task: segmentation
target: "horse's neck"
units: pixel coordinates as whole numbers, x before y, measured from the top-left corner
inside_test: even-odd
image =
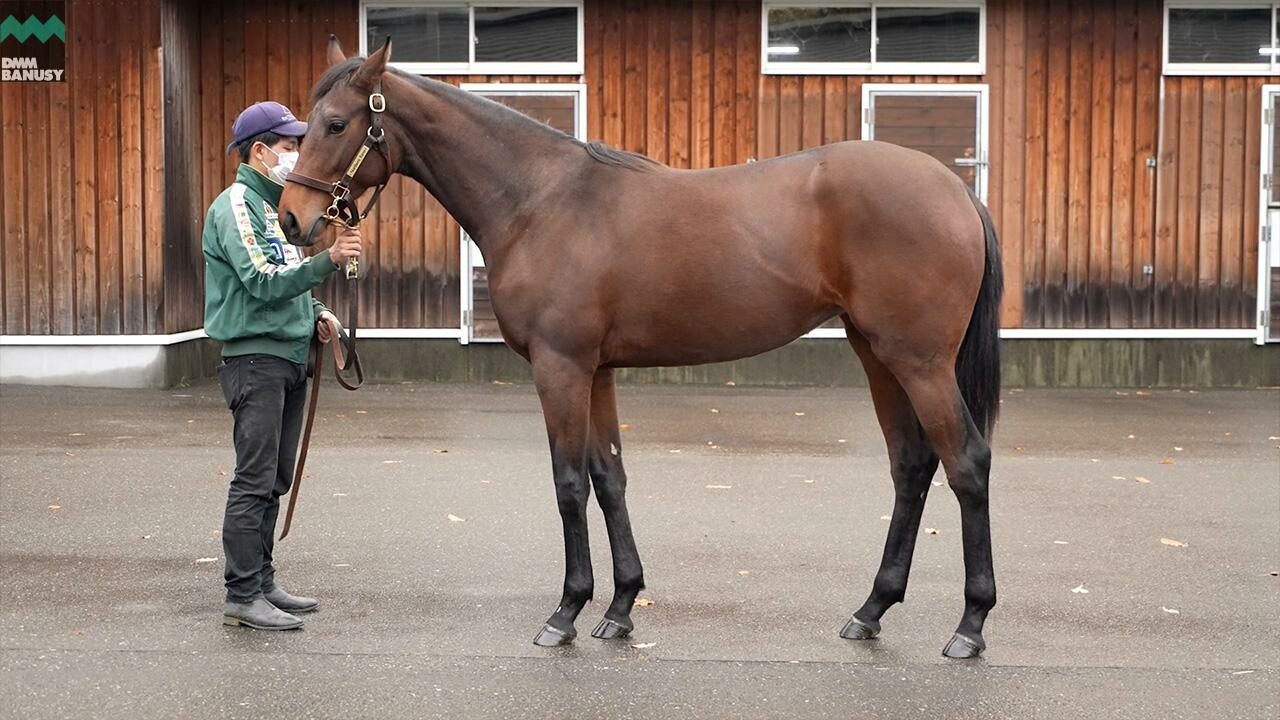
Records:
[[[573,142],[535,125],[536,121],[491,107],[489,103],[443,83],[431,82],[419,84],[400,79],[412,91],[398,94],[409,99],[397,113],[400,127],[405,128],[407,137],[401,139],[407,151],[400,170],[422,184],[464,228],[484,253],[487,262],[503,254],[518,218],[528,218],[531,205],[585,156],[574,152]]]

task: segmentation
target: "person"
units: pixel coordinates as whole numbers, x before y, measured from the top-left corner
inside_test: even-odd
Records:
[[[355,228],[343,229],[329,250],[304,258],[298,248],[285,242],[276,214],[285,178],[294,165],[306,126],[279,102],[259,102],[245,109],[234,122],[227,152],[238,151],[241,160],[233,183],[214,200],[206,216],[202,240],[205,263],[205,333],[223,343],[217,374],[232,419],[236,467],[229,486],[222,531],[225,566],[224,624],[268,630],[294,629],[303,624],[296,615],[317,609],[318,600],[289,594],[276,582],[272,552],[280,497],[291,487],[306,393],[306,359],[313,331],[323,343],[333,340],[341,329],[335,316],[309,292],[349,259],[360,257],[361,237]]]

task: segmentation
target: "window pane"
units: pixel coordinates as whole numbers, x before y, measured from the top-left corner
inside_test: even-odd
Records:
[[[393,42],[393,60],[399,62],[438,62],[467,63],[469,59],[468,45],[469,29],[468,9],[464,6],[452,7],[368,7],[367,12],[367,47],[374,49],[382,46],[386,36],[391,35]]]
[[[797,62],[870,62],[871,22],[871,8],[770,8],[768,15],[768,61],[772,63]]]
[[[476,62],[577,62],[578,28],[577,7],[476,7],[475,13],[476,50]]]
[[[510,95],[489,95],[481,90],[481,94],[494,101],[516,110],[571,136],[576,137],[576,96],[568,94],[552,95],[534,95],[530,94]]]
[[[978,123],[978,97],[971,95],[872,95],[874,140],[892,143],[918,150],[934,157],[958,175],[971,187],[977,190],[977,173],[974,165],[958,163],[957,160],[973,160],[977,157]]]
[[[1194,9],[1172,8],[1169,12],[1168,41],[1168,58],[1171,63],[1217,63],[1270,64],[1270,51],[1265,49],[1271,47],[1272,19],[1270,9]]]
[[[978,8],[894,8],[877,9],[877,62],[975,62],[979,60],[980,12]]]

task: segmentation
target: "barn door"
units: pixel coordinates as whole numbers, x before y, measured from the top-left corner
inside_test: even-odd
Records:
[[[978,84],[863,84],[863,139],[884,141],[915,149],[935,157],[965,181],[985,203],[986,199],[988,170],[987,155],[987,86]]]
[[[496,83],[491,84],[463,84],[463,88],[484,96],[530,116],[578,139],[586,139],[585,84],[528,84]],[[483,255],[463,229],[461,238],[463,333],[462,342],[502,342],[489,294],[488,274]]]
[[[1280,85],[1264,85],[1263,90],[1263,130],[1260,186],[1261,190],[1261,209],[1259,243],[1258,304],[1257,315],[1258,343],[1280,342]]]

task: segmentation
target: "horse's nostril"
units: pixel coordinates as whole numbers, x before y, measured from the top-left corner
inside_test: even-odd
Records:
[[[291,211],[284,213],[281,219],[281,227],[287,238],[292,239],[296,239],[298,234],[297,232],[298,224],[294,215]]]

